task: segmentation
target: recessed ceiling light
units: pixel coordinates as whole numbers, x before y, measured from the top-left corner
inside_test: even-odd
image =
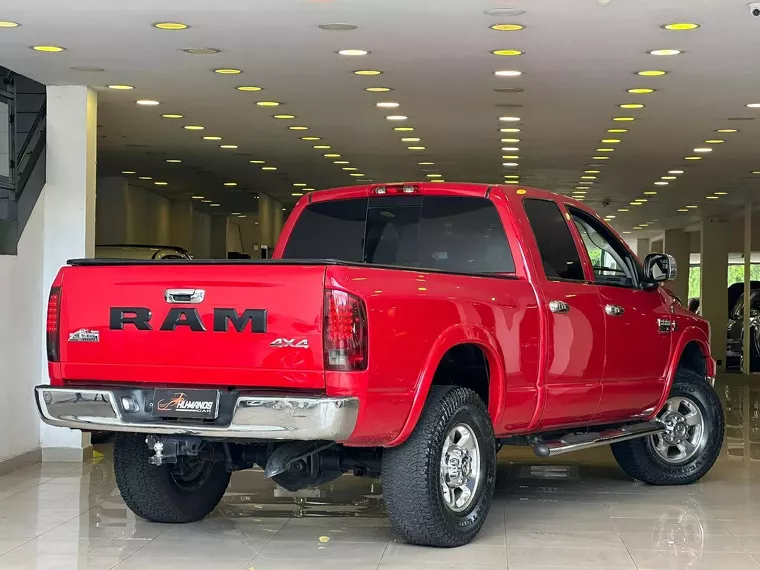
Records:
[[[211,202],[210,207],[220,207],[220,204],[216,203],[212,203]]]
[[[511,160],[515,160],[521,158],[517,155],[504,155],[503,154],[502,159]]]
[[[243,92],[255,92],[262,91],[263,88],[262,88],[258,86],[237,86],[236,89]]]
[[[377,104],[376,102],[376,107],[383,108],[396,108],[400,106],[401,105],[397,102],[378,102]]]
[[[719,133],[734,133],[738,132],[738,129],[719,129],[715,131]]]
[[[705,148],[697,148],[693,149],[694,152],[699,153],[706,153],[714,151],[712,150],[714,149],[707,147],[703,147]]]
[[[525,26],[518,24],[495,24],[490,26],[490,29],[497,31],[519,31],[524,30]]]
[[[365,56],[371,53],[365,50],[357,49],[344,49],[337,52],[339,55],[346,56]]]
[[[341,154],[335,153],[327,153],[322,155],[326,158],[340,158],[341,156]]]
[[[720,144],[725,143],[725,140],[721,139],[710,139],[703,141],[707,144]]]
[[[296,187],[305,187],[308,185],[305,183],[294,183],[293,186]]]
[[[137,105],[146,106],[155,106],[160,104],[160,102],[159,101],[151,100],[137,100],[136,103]]]
[[[168,182],[162,181],[155,181],[154,184],[155,185],[163,186],[168,185]]]
[[[712,195],[710,196],[706,196],[706,199],[712,199],[710,200],[719,199],[719,196],[716,196]]]
[[[658,49],[656,50],[652,50],[646,53],[651,55],[660,56],[670,56],[682,54],[682,50],[674,49]]]
[[[13,28],[20,27],[20,24],[15,22],[9,21],[0,21],[0,28]]]
[[[720,191],[716,191],[714,194],[718,196],[722,196],[727,195],[729,194],[726,192]]]
[[[233,68],[219,68],[214,70],[215,73],[225,75],[234,75],[241,74],[242,70],[237,69]]]
[[[179,159],[167,159],[166,162],[169,163],[180,163],[183,162]]]
[[[584,173],[591,174],[597,174],[602,172],[599,170],[585,170]]]
[[[265,161],[261,160],[250,160],[249,162],[253,164],[265,164]]]
[[[417,151],[427,150],[426,149],[426,147],[424,146],[407,146],[408,150]]]
[[[595,157],[591,157],[595,160],[609,160],[610,157],[608,156],[593,156]]]
[[[619,208],[617,211],[622,213],[629,212],[630,210],[626,208]]]
[[[505,152],[519,152],[519,147],[502,147],[501,150]]]
[[[347,171],[358,171],[358,168],[354,167],[342,167],[342,170]]]
[[[760,175],[760,171],[752,171],[751,174],[756,175]]]
[[[383,73],[379,70],[355,70],[353,73],[360,76],[377,76]]]
[[[205,127],[204,126],[196,125],[188,125],[184,126],[184,129],[189,130],[204,130]]]
[[[435,164],[434,162],[428,161],[424,161],[422,162],[418,162],[418,165],[425,166],[430,166]]]
[[[422,140],[418,137],[405,137],[400,140],[403,142],[419,142]]]
[[[669,72],[662,70],[645,70],[637,72],[637,75],[641,76],[652,77],[663,76],[667,74]]]
[[[332,148],[330,145],[313,145],[313,148],[319,150],[328,150]]]
[[[599,177],[592,175],[588,175],[590,176],[582,176],[581,179],[584,180],[595,180]]]
[[[224,149],[237,149],[238,147],[238,145],[226,144],[222,145],[221,144],[219,148]]]
[[[201,199],[202,203],[208,203],[208,204],[212,203],[212,200],[203,199],[202,201]]]
[[[653,183],[655,184],[653,185],[664,186],[669,185],[669,182],[665,181],[658,181]]]
[[[596,152],[613,152],[616,150],[613,148],[598,148],[597,147]]]
[[[630,122],[635,120],[635,118],[631,117],[613,117],[613,121],[620,122]]]
[[[620,104],[619,107],[625,109],[639,109],[644,107],[646,105],[635,103],[631,103],[627,104]]]
[[[658,193],[655,191],[645,191],[643,194],[647,196],[656,196]]]
[[[699,207],[696,205],[688,205],[684,207],[688,209],[696,209]]]
[[[257,101],[256,104],[257,106],[268,107],[275,107],[281,105],[281,103],[277,101]]]
[[[350,31],[357,30],[358,26],[350,24],[344,23],[329,23],[317,26],[321,29],[327,31],[333,31],[337,32]]]
[[[227,187],[234,187],[238,185],[238,183],[236,182],[225,182],[223,185]]]
[[[646,88],[632,88],[627,90],[628,93],[633,94],[650,94],[656,91],[654,90],[656,89]]]
[[[664,180],[677,180],[677,176],[662,176],[661,179]]]
[[[519,56],[524,54],[524,52],[520,50],[514,49],[498,49],[500,50],[495,50],[491,52],[493,55],[502,56]]]
[[[301,192],[293,192],[291,195],[295,197],[299,197],[305,195]]]
[[[503,143],[517,143],[521,141],[521,139],[517,138],[502,138],[501,141]]]
[[[702,160],[703,157],[699,156],[688,156],[683,158],[686,160]]]
[[[337,160],[333,162],[335,163],[333,164],[339,165],[350,164],[350,161],[342,160]]]
[[[388,92],[392,91],[392,88],[384,87],[369,87],[365,88],[365,91],[372,92]]]
[[[513,162],[507,162],[503,163],[504,168],[505,167],[515,167],[519,166],[519,163]]]
[[[215,141],[222,140],[222,137],[218,136],[203,136],[205,137],[201,137],[205,140]]]
[[[676,211],[681,212],[685,212],[683,213],[689,212],[689,209],[685,208],[680,208]]]
[[[262,167],[263,172],[264,171],[276,171],[277,169],[277,167],[271,166],[266,166]]]
[[[301,140],[306,141],[317,141],[321,140],[321,137],[311,136],[307,136],[303,137],[300,137]]]
[[[414,127],[394,127],[394,129],[392,130],[399,132],[412,132],[415,130]]]
[[[365,174],[361,173],[350,173],[349,175],[353,177],[362,177],[366,176]]]
[[[203,200],[204,198],[204,196],[196,195],[194,195],[190,198],[197,200]]]
[[[184,116],[180,114],[161,114],[162,118],[171,119],[179,119],[184,118]]]
[[[59,46],[45,45],[37,45],[32,47],[32,49],[39,52],[56,53],[65,51],[65,48]]]
[[[500,127],[499,132],[506,133],[517,133],[521,132],[521,128],[501,128]]]
[[[495,75],[499,77],[517,77],[522,75],[522,71],[512,70],[498,70],[494,72],[494,76]]]
[[[116,90],[133,90],[135,86],[123,84],[112,84],[107,86],[109,89]]]
[[[749,104],[745,105],[750,108],[760,108],[760,103],[751,103]]]
[[[621,142],[621,140],[619,139],[602,139],[601,143],[612,144],[616,144]]]
[[[676,22],[674,23],[665,24],[661,26],[664,29],[672,31],[687,31],[697,29],[701,26],[695,23],[681,22]]]
[[[302,131],[309,130],[309,127],[307,126],[289,126],[288,128],[289,130]]]
[[[518,122],[521,120],[520,117],[504,116],[506,117],[499,117],[499,121],[506,122]]]
[[[682,170],[668,170],[669,174],[682,174],[685,172]]]
[[[219,49],[207,47],[200,47],[198,48],[189,48],[183,49],[184,52],[193,55],[211,55],[220,53]]]
[[[624,133],[628,132],[628,129],[607,129],[607,132],[615,134],[616,133]]]
[[[139,179],[142,180],[152,180],[152,177],[148,176],[140,176]]]
[[[295,119],[296,117],[295,115],[287,114],[276,114],[278,115],[273,115],[273,118],[277,119],[286,120]]]
[[[135,171],[126,170],[121,172],[121,173],[127,175],[132,175],[137,173]]]
[[[153,27],[163,30],[172,30],[170,31],[183,30],[189,28],[189,26],[183,23],[175,22],[158,22],[153,24],[152,23]]]
[[[407,116],[401,115],[390,115],[386,117],[387,120],[394,121],[401,121],[406,120],[409,118]]]

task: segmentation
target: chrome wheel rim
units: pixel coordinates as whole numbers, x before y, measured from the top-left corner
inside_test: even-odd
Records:
[[[465,511],[471,505],[475,498],[481,482],[481,458],[479,444],[472,428],[466,424],[458,424],[449,431],[443,445],[440,466],[440,483],[442,495],[445,503],[449,509],[455,512]]]
[[[651,437],[653,447],[659,458],[668,463],[673,464],[684,463],[701,454],[705,447],[707,440],[706,426],[704,416],[698,405],[692,399],[682,396],[676,396],[668,399],[664,408],[658,416],[658,420],[664,424],[666,431]]]

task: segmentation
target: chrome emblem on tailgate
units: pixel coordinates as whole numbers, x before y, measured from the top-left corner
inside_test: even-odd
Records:
[[[309,344],[307,339],[297,340],[299,339],[291,339],[279,338],[269,344],[271,347],[280,348],[308,348]]]
[[[81,329],[75,332],[74,332],[69,335],[69,342],[77,342],[96,343],[100,341],[99,332],[94,330],[85,329]]]

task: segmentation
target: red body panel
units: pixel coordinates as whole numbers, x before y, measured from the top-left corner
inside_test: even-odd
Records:
[[[401,444],[415,427],[439,362],[450,348],[465,343],[478,345],[487,357],[490,375],[489,409],[497,436],[653,416],[666,398],[681,354],[688,342],[695,342],[706,356],[712,374],[707,325],[662,292],[594,285],[589,259],[583,258],[586,282],[563,282],[547,280],[521,201],[527,197],[555,200],[592,213],[580,203],[542,191],[512,187],[420,183],[422,195],[488,196],[497,207],[514,257],[514,275],[473,276],[352,264],[202,264],[85,266],[64,268],[55,283],[62,287],[61,362],[49,364],[53,384],[106,382],[220,386],[319,391],[331,396],[355,396],[361,400],[358,423],[347,445],[369,446]],[[367,370],[351,372],[325,372],[322,347],[324,288],[343,290],[364,300],[367,310],[369,352]],[[203,288],[208,296],[196,307],[207,331],[157,330],[171,307],[162,297],[167,288]],[[213,331],[215,308],[267,310],[267,333]],[[273,258],[280,259],[296,219],[310,202],[365,197],[373,191],[367,186],[319,192],[303,198],[287,221]],[[149,307],[154,330],[109,330],[109,307]],[[81,328],[100,332],[100,343],[68,343],[68,336]],[[279,338],[308,340],[308,350],[284,351],[270,345]],[[603,310],[606,303],[626,306],[626,318],[611,321]],[[551,300],[571,301],[573,312],[553,315],[547,308]],[[676,321],[676,333],[659,334],[656,320],[667,317]],[[569,223],[575,241],[580,240],[576,229]]]

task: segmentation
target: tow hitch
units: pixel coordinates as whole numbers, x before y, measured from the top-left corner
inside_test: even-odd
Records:
[[[149,463],[156,466],[160,466],[166,464],[177,464],[179,456],[183,456],[198,457],[201,449],[202,439],[193,437],[171,438],[167,438],[150,435],[146,439],[146,444],[154,451],[154,455],[149,458]]]

